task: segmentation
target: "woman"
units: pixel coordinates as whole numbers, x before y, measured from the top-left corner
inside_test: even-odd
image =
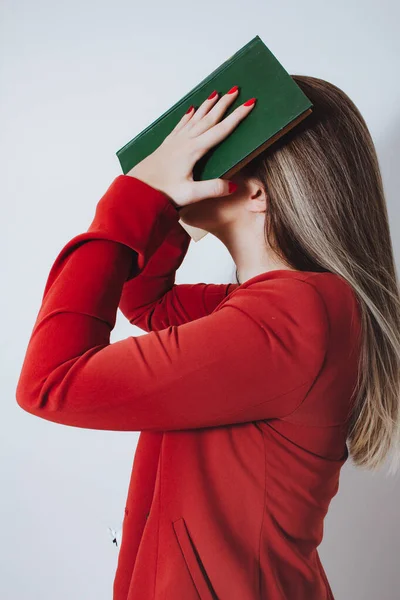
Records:
[[[376,469],[398,441],[399,349],[399,296],[385,202],[376,154],[364,120],[350,99],[334,85],[312,77],[292,76],[315,105],[312,115],[248,164],[234,177],[235,189],[223,180],[193,182],[192,167],[211,147],[223,140],[256,106],[243,104],[226,117],[222,116],[239,92],[236,86],[225,95],[211,94],[196,111],[192,106],[161,145],[128,173],[117,177],[100,200],[90,228],[66,244],[52,265],[17,387],[17,403],[28,412],[57,423],[93,429],[141,431],[133,465],[114,587],[114,600],[255,600],[321,600],[334,597],[318,555],[325,515],[339,484],[339,471],[350,454],[356,465]],[[188,249],[190,238],[178,219],[212,232],[226,245],[237,266],[238,284],[175,284],[175,273]],[[118,306],[131,322],[150,333],[109,344]]]

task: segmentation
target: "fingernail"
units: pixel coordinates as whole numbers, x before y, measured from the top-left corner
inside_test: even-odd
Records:
[[[194,107],[194,105],[191,105],[188,110],[187,110],[185,114],[187,114],[191,112]]]
[[[231,181],[229,181],[229,193],[231,193],[235,192],[238,186],[237,184]]]
[[[244,106],[249,106],[253,105],[256,101],[256,98],[252,98],[250,99],[244,103]]]
[[[211,99],[213,98],[217,95],[217,91],[215,89],[209,96],[207,99]]]
[[[231,94],[238,90],[238,86],[236,85],[230,89],[227,93],[227,94]]]

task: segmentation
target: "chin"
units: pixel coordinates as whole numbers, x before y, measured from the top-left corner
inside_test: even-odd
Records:
[[[195,216],[195,215],[188,211],[188,213],[184,215],[180,213],[180,218],[182,222],[193,227],[196,227],[208,231],[207,219],[200,219]]]
[[[208,198],[181,208],[179,212],[181,221],[188,225],[202,229],[208,232],[212,232],[220,223],[221,217],[219,204],[217,200],[213,198]]]

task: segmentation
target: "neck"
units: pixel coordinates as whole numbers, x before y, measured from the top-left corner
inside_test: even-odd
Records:
[[[253,230],[251,233],[242,230],[234,232],[226,229],[222,232],[213,232],[224,244],[227,248],[236,266],[236,277],[239,284],[240,285],[249,279],[259,274],[278,269],[295,270],[285,262],[277,256],[275,252],[268,246],[264,236],[264,229],[263,228],[256,235]]]

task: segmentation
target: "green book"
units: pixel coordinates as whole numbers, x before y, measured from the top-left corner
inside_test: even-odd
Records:
[[[312,103],[260,38],[256,36],[224,62],[158,118],[121,148],[116,153],[124,174],[156,149],[176,125],[192,103],[197,109],[215,88],[222,96],[234,85],[239,85],[239,92],[236,99],[229,107],[222,118],[226,117],[238,106],[253,96],[257,99],[255,106],[246,118],[221,142],[209,150],[194,166],[193,177],[195,181],[218,178],[229,179],[248,162],[310,114],[312,110]],[[202,238],[207,232],[187,225],[180,221],[181,225],[188,231],[194,241]]]

